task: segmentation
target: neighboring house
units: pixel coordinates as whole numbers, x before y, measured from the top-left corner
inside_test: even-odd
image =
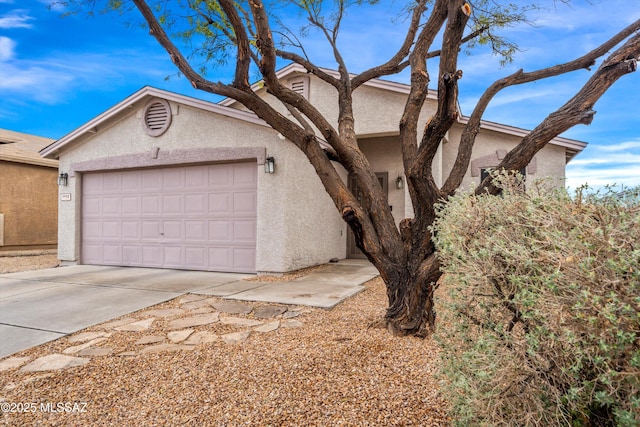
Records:
[[[145,87],[86,124],[40,151],[45,158],[60,158],[60,172],[69,175],[68,185],[60,188],[60,215],[59,258],[66,263],[136,266],[238,272],[284,272],[359,254],[349,243],[347,228],[305,156],[296,147],[232,99],[215,104],[149,87]],[[375,79],[354,93],[356,129],[360,145],[388,192],[388,200],[397,222],[413,213],[405,185],[398,136],[398,125],[409,86]],[[483,123],[464,185],[478,183],[483,170],[497,165],[506,152],[522,139],[525,130],[492,123]],[[526,169],[527,179],[551,176],[562,186],[566,163],[585,147],[586,143],[557,137],[536,156]],[[335,95],[326,83],[308,74],[299,66],[292,65],[280,71],[280,76],[330,118],[337,118]],[[451,130],[438,153],[434,170],[438,183],[453,164],[458,136],[465,120],[464,116]],[[435,93],[431,93],[422,115],[422,124],[436,109]],[[274,173],[265,173],[265,160],[274,159]],[[259,84],[253,88],[269,97]]]
[[[57,195],[58,160],[43,159],[38,152],[55,140],[51,139],[0,129],[0,252],[34,249],[55,249],[57,244],[58,212]]]

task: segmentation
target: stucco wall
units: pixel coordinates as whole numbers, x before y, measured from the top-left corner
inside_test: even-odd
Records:
[[[565,148],[555,145],[548,144],[536,155],[526,170],[527,174],[526,181],[531,182],[541,179],[545,179],[553,186],[560,187],[564,185],[565,167]],[[472,152],[471,163],[479,159],[485,159],[486,166],[496,166],[504,153],[512,149],[521,140],[518,136],[509,135],[483,129],[479,133]],[[443,171],[445,178],[449,174],[456,158],[462,127],[454,126],[450,131],[450,137],[449,142],[443,144]],[[474,188],[480,181],[480,176],[473,176],[471,167],[466,173],[462,184],[462,188]],[[488,165],[490,157],[493,157],[493,165]]]
[[[353,92],[353,103],[355,126],[357,136],[376,136],[399,135],[398,126],[406,100],[406,94],[391,91],[378,87],[363,85]],[[284,80],[285,84],[298,79],[302,76],[308,79],[308,99],[311,103],[333,126],[337,128],[338,112],[338,97],[335,88],[315,76],[308,74],[295,74]],[[291,115],[281,103],[265,91],[258,93],[279,112],[295,121]],[[428,101],[421,113],[419,123],[419,130],[436,110],[436,104]],[[232,106],[238,109],[246,111],[247,109],[236,101]]]
[[[371,138],[359,139],[359,146],[366,156],[375,172],[388,172],[388,202],[392,209],[392,213],[397,226],[406,216],[405,207],[405,189],[396,189],[396,179],[400,176],[406,185],[404,174],[400,145],[397,137],[379,137],[377,138]]]
[[[57,243],[57,169],[48,167],[19,163],[0,161],[0,212],[4,217],[3,237],[0,246],[0,250],[13,250],[37,248],[54,248]]]
[[[308,161],[291,142],[280,140],[272,129],[171,102],[173,117],[171,127],[160,137],[147,136],[142,126],[141,117],[144,104],[132,107],[130,114],[120,118],[111,125],[100,129],[60,155],[60,171],[70,171],[69,187],[62,187],[60,191],[71,195],[71,201],[60,202],[60,231],[59,258],[68,262],[80,261],[81,172],[74,172],[74,165],[84,165],[96,159],[143,156],[150,159],[156,149],[159,154],[201,149],[223,149],[227,147],[263,148],[266,155],[275,157],[275,174],[265,174],[262,163],[256,162],[258,173],[258,201],[256,270],[260,272],[283,272],[325,262],[334,257],[343,258],[345,254],[344,224]]]

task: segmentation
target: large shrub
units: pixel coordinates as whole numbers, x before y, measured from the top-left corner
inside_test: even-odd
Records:
[[[452,415],[458,425],[568,426],[638,426],[640,422],[640,206],[637,193],[585,195],[581,190],[573,200],[565,193],[532,188],[525,192],[505,184],[508,180],[498,177],[504,190],[501,197],[457,195],[441,206],[433,231],[445,274],[440,292],[438,337],[443,348],[441,369],[444,393],[451,403]]]

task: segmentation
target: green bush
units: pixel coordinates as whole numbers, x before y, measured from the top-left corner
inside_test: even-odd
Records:
[[[640,426],[640,203],[637,191],[619,195],[609,191],[604,194],[587,195],[579,190],[573,199],[565,192],[554,192],[535,187],[523,191],[502,176],[495,179],[503,189],[502,197],[457,195],[439,207],[438,217],[433,230],[444,273],[438,302],[440,306],[437,337],[443,349],[441,368],[443,393],[451,404],[452,417],[458,425],[566,426]]]

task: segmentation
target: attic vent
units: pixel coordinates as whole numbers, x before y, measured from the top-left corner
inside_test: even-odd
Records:
[[[156,137],[162,135],[170,126],[172,118],[172,114],[170,106],[167,100],[157,99],[150,102],[145,108],[143,116],[143,123],[146,133],[150,136]]]
[[[304,77],[299,77],[295,78],[290,81],[290,88],[294,91],[300,94],[304,97],[308,99],[309,78],[306,76],[302,76]]]

